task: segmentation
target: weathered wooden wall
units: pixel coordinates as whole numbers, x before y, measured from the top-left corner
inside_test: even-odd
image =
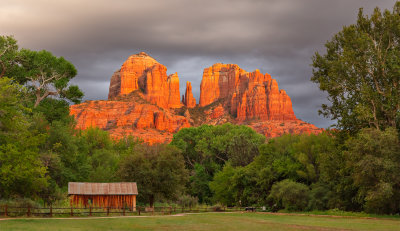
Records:
[[[70,198],[70,204],[77,207],[88,207],[90,202],[88,201],[90,200],[92,201],[91,206],[96,207],[100,207],[104,208],[108,207],[113,208],[123,208],[124,205],[129,207],[131,208],[135,208],[136,206],[136,195],[71,195]]]

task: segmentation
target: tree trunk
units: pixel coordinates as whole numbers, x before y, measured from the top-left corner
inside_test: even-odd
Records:
[[[149,198],[150,207],[154,207],[154,195],[150,195]]]
[[[34,103],[34,108],[36,108],[39,104],[41,100],[39,99],[41,98],[36,98],[35,105]]]
[[[40,102],[50,95],[57,95],[57,92],[51,92],[49,91],[45,92],[43,96],[40,95],[41,92],[39,88],[37,91],[36,89],[36,101],[34,107],[36,108],[40,103]]]

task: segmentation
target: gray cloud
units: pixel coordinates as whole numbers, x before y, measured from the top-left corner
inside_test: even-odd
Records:
[[[113,72],[120,67],[124,60],[132,54],[145,51],[168,67],[168,73],[179,72],[182,93],[186,82],[191,80],[195,97],[199,100],[199,88],[203,69],[217,62],[236,63],[248,72],[257,69],[270,73],[287,92],[292,99],[295,112],[298,117],[321,127],[328,127],[333,122],[319,116],[317,112],[320,105],[326,102],[326,95],[319,91],[318,87],[309,81],[311,74],[311,58],[315,51],[324,52],[323,44],[344,26],[355,22],[359,7],[364,7],[367,14],[372,12],[375,6],[391,9],[395,0],[338,0],[334,1],[324,0],[221,0],[217,1],[205,0],[147,0],[81,1],[77,0],[61,1],[39,0],[34,1],[2,0],[0,4],[0,35],[14,35],[21,47],[37,50],[46,49],[59,56],[64,56],[78,68],[78,75],[73,82],[79,85],[84,91],[87,99],[107,99],[109,80]]]

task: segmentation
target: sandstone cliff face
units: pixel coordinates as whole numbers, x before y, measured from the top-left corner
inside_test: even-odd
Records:
[[[192,87],[191,82],[188,81],[186,84],[186,88],[185,95],[182,96],[182,102],[186,107],[191,108],[195,107],[196,105],[196,101],[193,95],[192,91]]]
[[[156,64],[146,72],[146,75],[144,79],[144,84],[143,86],[145,97],[150,103],[155,104],[161,107],[166,109],[171,108],[177,108],[182,107],[182,103],[180,102],[179,81],[178,75],[176,73],[169,76],[167,76],[167,68],[160,64]]]
[[[119,96],[126,95],[136,90],[143,90],[145,97],[151,104],[155,104],[163,108],[177,108],[181,107],[179,87],[179,79],[177,73],[167,76],[167,68],[142,51],[141,53],[131,56],[125,61],[120,70],[116,71],[111,78],[108,99],[112,100]]]
[[[206,106],[219,100],[224,100],[226,108],[230,108],[230,113],[236,117],[238,121],[243,121],[252,119],[271,120],[296,120],[292,107],[291,100],[284,90],[279,90],[276,80],[272,79],[270,75],[266,73],[265,75],[256,70],[250,73],[245,71],[238,66],[233,64],[214,64],[213,66],[205,69],[203,73],[203,77],[200,89],[200,106]],[[215,89],[213,92],[207,89]]]
[[[108,101],[89,101],[70,107],[70,114],[75,116],[78,128],[83,129],[90,127],[97,127],[109,131],[113,137],[120,138],[126,135],[130,135],[140,138],[149,143],[170,142],[174,133],[185,127],[196,126],[207,124],[217,125],[229,122],[237,124],[244,124],[269,137],[281,136],[285,133],[320,133],[321,129],[297,119],[293,112],[291,99],[284,90],[279,89],[277,81],[268,74],[263,74],[258,70],[247,72],[235,64],[224,64],[218,63],[204,69],[200,90],[200,99],[198,107],[192,92],[192,86],[190,82],[186,82],[186,90],[180,101],[179,78],[177,73],[167,76],[167,68],[145,53],[141,53],[131,56],[125,61],[120,70],[116,71],[111,78],[109,92]]]
[[[139,84],[143,79],[144,74],[148,69],[152,67],[156,64],[158,64],[158,62],[144,52],[134,55],[130,56],[123,64],[120,70],[115,72],[111,79],[110,83],[110,87],[108,99],[110,100],[119,95],[124,95],[129,93],[140,88]]]
[[[77,123],[77,128],[82,129],[86,129],[90,127],[97,127],[109,131],[113,137],[120,138],[126,135],[132,135],[140,138],[149,143],[159,143],[171,141],[173,134],[185,127],[190,127],[188,120],[183,116],[175,115],[154,105],[148,104],[142,104],[134,102],[114,101],[88,101],[81,104],[70,106],[70,114],[75,116]]]

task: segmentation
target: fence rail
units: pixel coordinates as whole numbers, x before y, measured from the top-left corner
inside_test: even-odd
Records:
[[[90,207],[92,206],[84,207],[32,207],[28,206],[26,207],[16,206],[0,205],[0,216],[9,217],[25,217],[38,216],[48,217],[59,216],[90,216],[103,215],[110,216],[110,214],[123,216],[158,215],[169,215],[179,213],[197,213],[235,211],[249,211],[254,212],[264,210],[259,207],[225,207],[215,206],[189,207],[146,207],[142,206],[117,208],[107,207]]]

